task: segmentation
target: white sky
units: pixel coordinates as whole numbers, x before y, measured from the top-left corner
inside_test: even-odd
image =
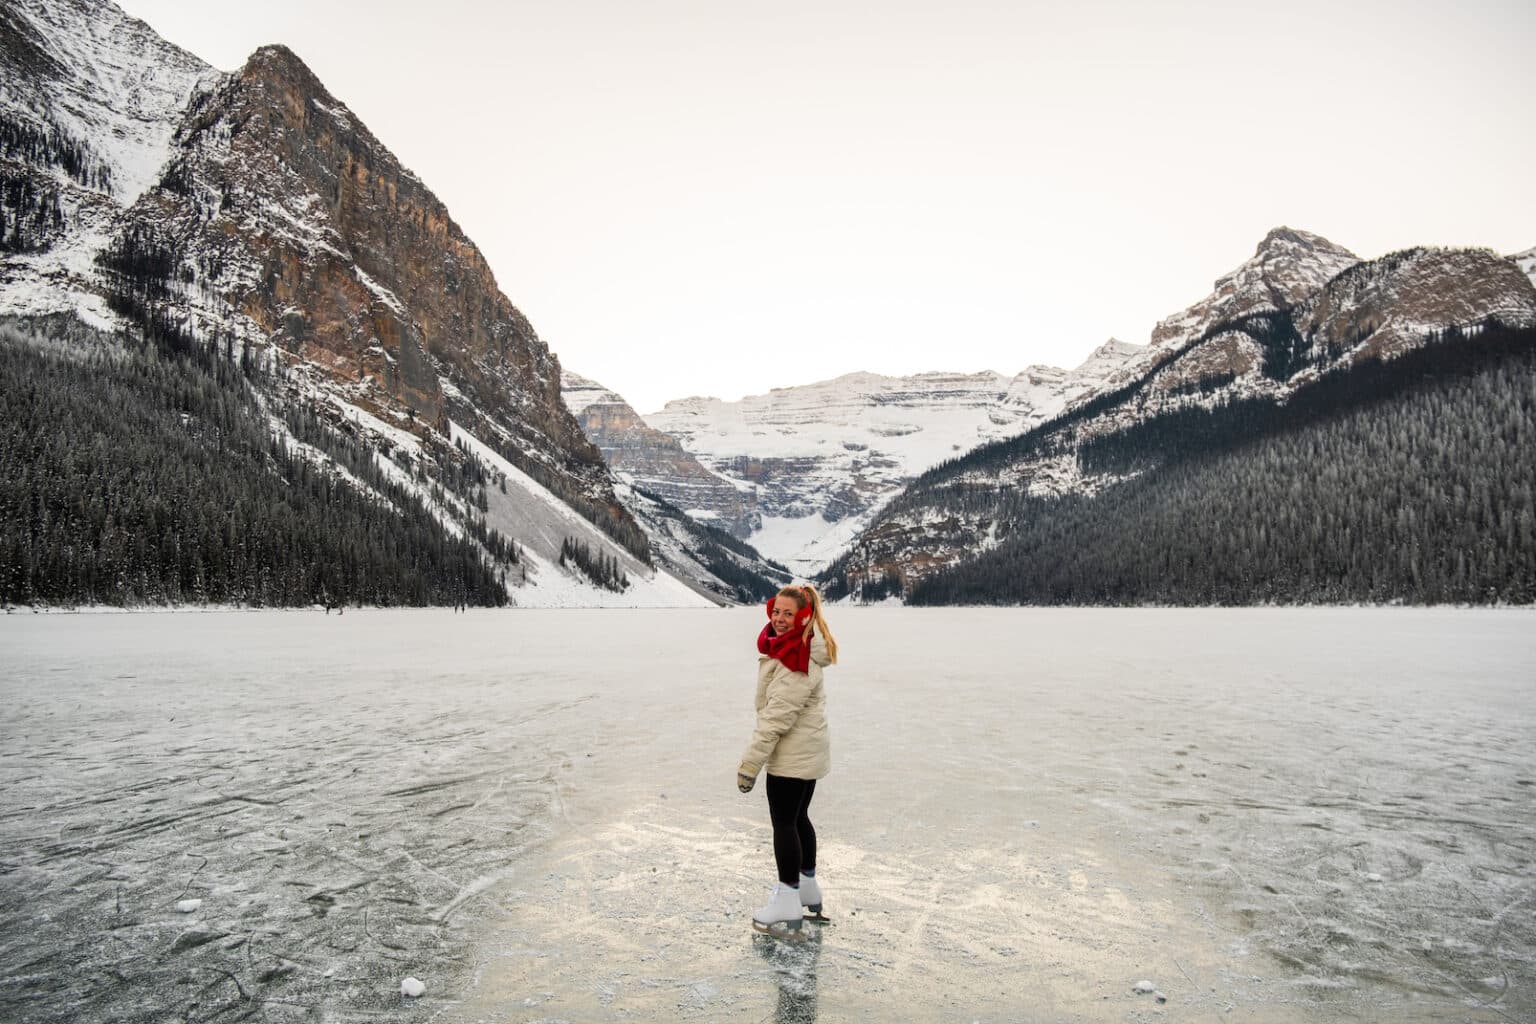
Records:
[[[1278,224],[1315,231],[1367,258],[1415,244],[1486,245],[1506,254],[1536,245],[1536,5],[1524,0],[1205,2],[942,0],[545,0],[541,3],[456,0],[125,0],[124,9],[220,69],[234,70],[262,43],[286,43],[444,202],[562,364],[619,392],[643,413],[686,395],[740,396],[851,372],[1018,371],[1035,362],[1072,367],[1109,336],[1144,343],[1156,321],[1199,299]]]

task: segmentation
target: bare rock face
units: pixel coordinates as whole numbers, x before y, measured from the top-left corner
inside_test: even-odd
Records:
[[[600,449],[611,470],[634,485],[743,539],[760,523],[756,509],[756,494],[705,468],[675,437],[649,426],[621,396],[580,375],[565,370],[563,393],[565,401],[589,439]]]
[[[1335,352],[1351,361],[1374,357],[1389,358],[1423,343],[1426,332],[1451,328],[1474,328],[1490,317],[1512,326],[1536,325],[1536,289],[1516,264],[1488,250],[1415,249],[1389,255],[1340,275],[1296,312],[1295,327],[1318,357]]]

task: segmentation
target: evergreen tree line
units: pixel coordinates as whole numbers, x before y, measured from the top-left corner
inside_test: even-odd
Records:
[[[462,500],[466,507],[462,522],[497,567],[520,564],[521,556],[516,542],[487,525],[484,516],[488,506],[484,486],[490,476],[483,464],[461,443],[455,445],[457,460],[444,447],[432,458],[410,459],[397,452],[395,462],[429,488],[429,495],[438,507],[451,507],[447,495],[450,491]],[[368,481],[385,480],[374,461],[374,449],[353,437],[340,435],[312,406],[285,404],[279,407],[285,423],[295,439],[325,452],[336,463],[358,478]]]
[[[1094,496],[992,498],[1004,540],[996,548],[916,585],[909,597],[911,604],[1206,604],[1390,602],[1529,603],[1536,601],[1536,372],[1536,332],[1489,325],[1471,337],[1445,331],[1431,345],[1385,363],[1369,363],[1298,392],[1285,407],[1247,401],[1208,413],[1181,413],[1084,446],[1085,467],[1111,472],[1142,468],[1160,451],[1159,466]]]
[[[1472,377],[1536,346],[1536,331],[1511,329],[1492,318],[1468,332],[1456,327],[1431,333],[1420,346],[1390,360],[1369,359],[1350,369],[1327,374],[1292,393],[1286,401],[1278,403],[1266,397],[1231,398],[1209,407],[1183,408],[1141,421],[1116,432],[1085,439],[1077,448],[1078,463],[1085,474],[1128,475],[1174,460],[1245,445],[1255,438],[1288,431],[1353,412],[1365,406],[1406,396],[1430,383]]]
[[[583,490],[581,480],[592,469],[573,457],[567,457],[563,472],[509,443],[497,443],[493,431],[482,434],[501,457],[555,495],[646,565],[654,565],[649,539],[618,502],[592,495]],[[596,465],[604,465],[599,454]]]
[[[693,549],[709,572],[729,587],[730,591],[725,595],[743,603],[765,601],[791,582],[792,576],[787,568],[763,556],[750,544],[717,527],[698,521],[653,492],[637,487],[634,491],[657,507],[655,514],[677,521],[693,539]],[[751,567],[755,564],[766,566],[767,573],[759,572]]]
[[[65,219],[57,187],[35,183],[30,175],[0,178],[0,253],[24,253],[47,249],[64,231]]]
[[[587,543],[567,537],[562,544],[559,562],[562,567],[575,566],[595,584],[609,590],[621,592],[628,588],[630,583],[617,558],[600,552],[594,553]]]
[[[732,556],[728,547],[720,544],[716,536],[725,532],[700,524],[702,530],[706,531],[698,552],[709,572],[733,589],[731,595],[737,600],[746,603],[765,601],[776,594],[781,587],[790,584],[790,575],[786,569],[781,580],[777,581],[753,570],[739,559]]]
[[[818,580],[828,601],[849,597],[861,603],[874,603],[883,601],[893,596],[902,597],[906,590],[901,576],[894,569],[876,567],[872,562],[866,545],[850,550],[826,568]]]
[[[170,294],[170,284],[176,278],[179,260],[176,252],[149,227],[135,223],[113,240],[111,244],[96,256],[96,260],[109,284],[111,294],[129,310],[148,306],[150,302],[166,300]]]
[[[459,458],[448,457],[428,462],[438,470],[438,479],[463,500],[468,507],[479,511],[482,515],[476,516],[472,511],[465,515],[465,527],[497,564],[517,565],[521,560],[519,549],[515,541],[504,536],[498,530],[487,526],[484,516],[490,508],[486,490],[494,478],[502,494],[507,494],[505,475],[491,471],[478,456],[473,453],[467,442],[461,439],[453,442]]]
[[[198,346],[188,356],[168,358],[156,344],[86,347],[50,344],[8,327],[0,329],[0,392],[7,396],[0,424],[0,600],[7,603],[86,604],[202,603],[277,606],[350,603],[380,605],[505,604],[505,582],[472,539],[453,537],[413,493],[381,472],[367,447],[330,429],[309,410],[286,408],[284,418],[293,435],[324,452],[366,486],[363,490],[300,454],[269,424],[239,363]]]
[[[546,470],[534,460],[526,460],[539,468],[539,472],[529,474],[569,504],[602,531],[647,565],[653,564],[649,541],[640,527],[622,509],[616,502],[611,504],[593,499],[574,488],[567,478],[558,476]]]
[[[231,337],[200,341],[188,334],[164,300],[170,296],[169,282],[176,276],[176,254],[153,233],[134,228],[117,239],[96,261],[113,286],[108,305],[121,315],[141,325],[143,335],[164,356],[189,361],[221,378],[229,364],[238,365],[244,377],[262,387],[275,383],[264,374],[247,341],[242,342],[237,364]],[[447,493],[458,495],[469,509],[477,509],[481,516],[468,512],[463,519],[467,530],[483,547],[497,566],[519,564],[520,557],[516,543],[485,524],[484,515],[489,505],[485,490],[490,474],[463,442],[455,443],[456,455],[443,452],[438,457],[405,462],[403,467],[428,485],[430,498],[440,506],[448,506]],[[372,463],[372,449],[337,439],[331,426],[309,411],[284,402],[280,407],[296,439],[329,453],[357,477],[370,478],[379,475]],[[505,494],[504,477],[499,484]]]
[[[110,192],[113,186],[110,166],[98,160],[84,143],[54,128],[41,129],[0,114],[0,159],[12,160],[38,167],[56,167],[62,169],[70,178],[87,187]]]

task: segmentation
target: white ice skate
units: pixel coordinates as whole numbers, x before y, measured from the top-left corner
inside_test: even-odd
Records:
[[[795,888],[781,882],[776,885],[769,903],[753,913],[752,928],[758,932],[784,938],[799,938],[804,921],[800,898]]]
[[[806,912],[805,920],[815,923],[824,924],[830,923],[828,918],[822,913],[823,899],[819,885],[816,878],[802,874],[799,877],[799,901]]]

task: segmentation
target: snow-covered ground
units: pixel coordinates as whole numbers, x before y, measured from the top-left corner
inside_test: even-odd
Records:
[[[114,1020],[777,1021],[1524,1021],[1536,1016],[1536,625],[1529,611],[1383,610],[834,610],[843,660],[828,672],[835,766],[813,802],[831,927],[798,947],[750,936],[746,920],[773,880],[763,793],[737,794],[733,771],[749,731],[758,609],[304,613],[0,616],[0,688],[8,718],[0,759],[0,1019],[49,1022]],[[420,999],[400,995],[407,977],[426,984]]]

